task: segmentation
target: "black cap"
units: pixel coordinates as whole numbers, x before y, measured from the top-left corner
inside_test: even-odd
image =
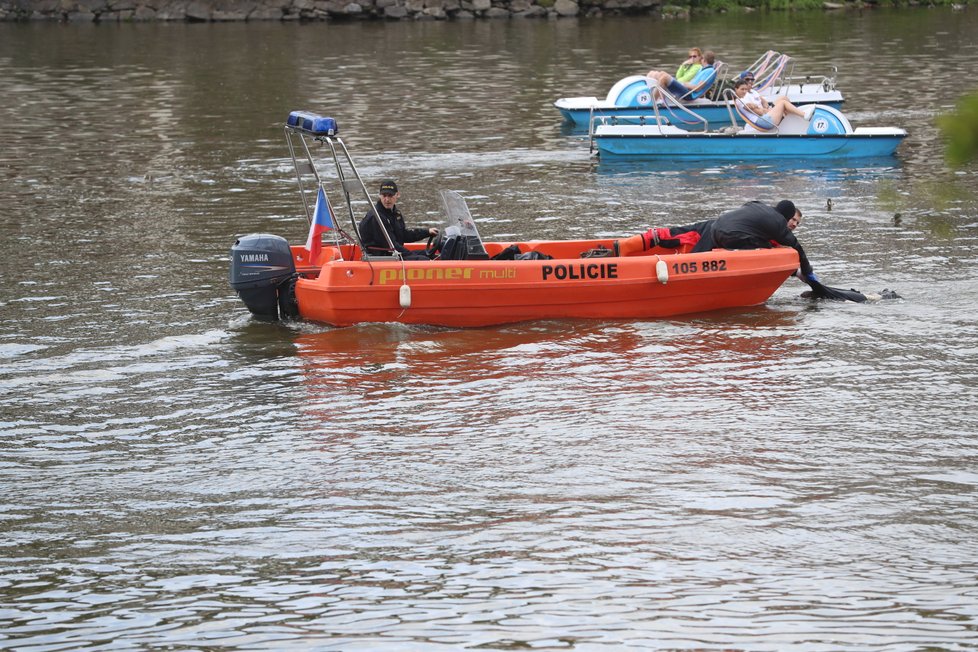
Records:
[[[794,203],[789,200],[781,200],[776,207],[776,211],[782,215],[787,220],[791,220],[797,212]]]
[[[387,179],[381,182],[379,191],[381,195],[388,194],[393,195],[397,193],[398,189],[396,184],[392,179]]]

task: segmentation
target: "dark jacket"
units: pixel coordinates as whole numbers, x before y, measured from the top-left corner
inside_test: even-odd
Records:
[[[807,275],[813,271],[804,250],[787,225],[787,220],[773,208],[760,202],[751,201],[738,208],[723,214],[713,224],[713,239],[716,247],[731,249],[746,249],[771,248],[773,243],[792,247],[798,252],[802,273]]]
[[[402,215],[396,205],[389,212],[379,200],[359,223],[359,231],[363,246],[368,253],[379,254],[391,254],[390,248],[375,214],[379,214],[384,226],[392,241],[396,250],[403,254],[409,252],[404,246],[404,242],[416,242],[429,236],[429,228],[407,228]]]
[[[691,251],[695,253],[712,250],[714,248],[713,229],[716,220],[707,220],[683,227],[676,227],[671,230],[674,235],[681,235],[684,233],[695,233],[699,234],[699,238]]]

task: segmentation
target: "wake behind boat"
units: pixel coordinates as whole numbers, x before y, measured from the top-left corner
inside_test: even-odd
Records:
[[[798,252],[790,248],[732,251],[722,250],[693,254],[684,249],[634,247],[631,240],[604,239],[551,241],[483,242],[463,198],[454,191],[441,191],[449,226],[425,247],[407,245],[414,250],[428,253],[429,260],[405,260],[399,255],[364,255],[356,217],[371,205],[371,199],[333,119],[303,112],[291,113],[285,131],[307,217],[312,226],[306,245],[292,245],[278,235],[252,234],[238,238],[231,250],[230,282],[253,315],[263,319],[298,317],[341,327],[366,322],[394,322],[461,327],[483,326],[538,319],[635,319],[665,317],[764,303],[799,266]],[[331,203],[309,147],[317,143],[328,148],[336,170],[337,204]],[[350,231],[340,225],[332,206],[346,206]],[[326,226],[333,242],[321,243],[319,229]]]
[[[757,82],[754,88],[772,102],[778,97],[785,96],[794,104],[800,106],[816,103],[838,109],[842,108],[843,96],[835,87],[834,69],[831,76],[794,75],[794,60],[788,55],[769,50],[745,70],[753,74]],[[649,115],[655,105],[647,77],[640,75],[632,75],[619,80],[609,91],[603,100],[596,97],[569,97],[556,100],[554,104],[566,121],[578,128],[588,128],[594,118],[617,118],[621,120]],[[714,64],[715,74],[708,88],[695,90],[688,98],[682,98],[682,105],[698,117],[717,127],[740,123],[727,111],[723,93],[730,83],[730,67],[721,62]],[[695,128],[698,123],[676,113],[673,117],[674,126]],[[662,112],[671,113],[670,108],[659,102]]]

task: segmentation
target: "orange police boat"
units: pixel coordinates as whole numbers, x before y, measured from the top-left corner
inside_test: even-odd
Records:
[[[427,259],[405,260],[393,249],[390,255],[365,254],[361,246],[354,204],[371,206],[371,199],[333,119],[305,112],[291,113],[285,131],[311,233],[305,244],[290,246],[280,235],[254,234],[239,237],[232,248],[230,282],[251,312],[259,319],[300,318],[342,327],[365,322],[394,322],[455,327],[475,327],[540,319],[633,319],[656,318],[763,304],[799,266],[798,256],[793,248],[688,253],[689,245],[669,249],[649,242],[642,234],[623,239],[498,242],[483,242],[462,196],[452,191],[442,191],[441,198],[450,225],[425,245],[407,245],[428,254]],[[340,226],[309,147],[311,140],[328,147],[336,168],[337,182],[353,228],[348,232]],[[321,242],[323,231],[333,242]]]

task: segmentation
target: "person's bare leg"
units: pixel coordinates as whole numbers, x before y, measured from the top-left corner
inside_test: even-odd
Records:
[[[783,110],[782,114],[787,113],[793,114],[801,117],[805,116],[804,112],[792,103],[785,97],[780,97],[775,104],[779,104],[783,106]]]
[[[766,117],[775,125],[779,125],[783,119],[785,114],[785,106],[781,101],[775,103],[774,107],[767,112]]]

